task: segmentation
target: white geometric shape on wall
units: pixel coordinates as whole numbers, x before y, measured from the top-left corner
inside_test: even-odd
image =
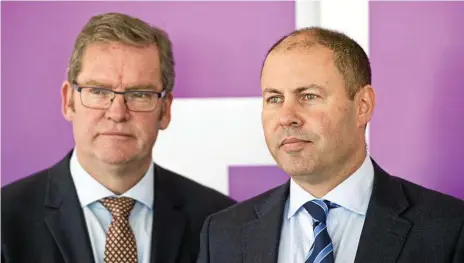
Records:
[[[262,97],[253,98],[174,99],[172,107],[172,120],[169,126],[165,131],[161,131],[153,151],[153,160],[168,169],[175,171],[202,184],[209,186],[223,193],[228,195],[228,165],[275,165],[274,161],[270,155],[265,143],[261,122]]]

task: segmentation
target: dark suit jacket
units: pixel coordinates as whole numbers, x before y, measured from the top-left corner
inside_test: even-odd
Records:
[[[70,154],[51,168],[30,176],[4,187],[1,194],[2,210],[1,226],[2,248],[2,262],[15,263],[88,263],[94,262],[93,254],[84,217],[70,172],[69,162]],[[220,193],[205,187],[179,175],[155,165],[155,180],[154,214],[151,253],[151,262],[168,263],[194,263],[198,255],[201,227],[207,216],[236,203]]]
[[[355,260],[356,263],[407,263],[426,263],[430,262],[441,263],[464,263],[464,202],[430,190],[396,177],[390,176],[374,163],[375,174],[373,191],[369,204]],[[283,185],[261,195],[208,217],[202,229],[200,255],[197,263],[235,263],[239,262],[250,263],[270,263],[277,262],[277,257],[285,203],[288,197],[289,183]]]

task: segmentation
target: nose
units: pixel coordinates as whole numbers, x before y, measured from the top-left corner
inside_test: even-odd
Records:
[[[280,109],[279,116],[279,120],[282,127],[287,128],[296,128],[302,126],[303,122],[303,120],[300,115],[299,110],[300,112],[300,106],[296,103],[286,100]]]
[[[108,119],[111,119],[116,122],[122,122],[127,120],[129,116],[128,109],[125,102],[124,96],[123,96],[116,94],[110,106],[106,111],[106,115]]]

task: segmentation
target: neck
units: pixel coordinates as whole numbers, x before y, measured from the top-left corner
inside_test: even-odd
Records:
[[[93,158],[81,158],[77,156],[80,164],[87,172],[101,184],[114,193],[118,195],[125,193],[139,182],[143,178],[151,163],[151,155],[142,160],[136,160],[121,164],[107,164]]]
[[[293,176],[292,179],[301,187],[306,191],[315,197],[320,198],[324,196],[344,181],[356,171],[360,168],[365,159],[367,154],[365,148],[366,147],[359,147],[360,150],[357,151],[353,154],[349,158],[338,164],[333,165],[315,173],[308,174],[300,176]]]

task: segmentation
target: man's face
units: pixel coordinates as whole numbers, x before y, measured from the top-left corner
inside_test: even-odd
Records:
[[[129,111],[122,95],[116,95],[109,109],[96,109],[83,106],[79,92],[73,91],[70,83],[65,82],[62,88],[63,112],[66,119],[72,122],[74,137],[76,145],[76,150],[80,158],[92,158],[108,164],[123,164],[131,161],[151,159],[151,151],[157,137],[158,130],[167,128],[170,121],[170,106],[173,98],[170,94],[163,100],[159,100],[155,110],[148,112],[139,112]],[[124,91],[128,89],[135,89],[150,90],[158,92],[162,91],[162,85],[158,49],[154,46],[139,48],[116,43],[93,43],[88,46],[83,55],[81,71],[77,78],[77,85],[84,87],[98,87],[111,89],[117,91]]]
[[[361,146],[364,139],[364,126],[368,121],[365,116],[359,117],[359,98],[349,100],[345,87],[344,78],[334,64],[333,53],[330,49],[317,45],[308,49],[298,48],[290,50],[273,51],[267,58],[263,68],[261,81],[263,100],[262,121],[266,142],[271,154],[284,171],[293,176],[300,176],[315,173],[329,169],[334,165],[341,165]]]

